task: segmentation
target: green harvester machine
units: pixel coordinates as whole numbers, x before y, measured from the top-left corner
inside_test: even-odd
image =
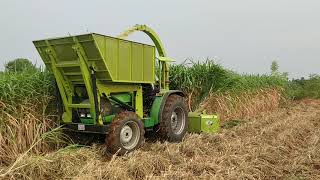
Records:
[[[173,60],[167,57],[165,50],[159,38],[153,30],[144,25],[137,25],[121,34],[118,38],[94,33],[35,41],[33,42],[47,68],[51,70],[55,78],[63,107],[63,112],[61,116],[61,122],[65,128],[75,132],[106,134],[105,141],[109,151],[113,153],[124,154],[142,146],[146,129],[155,131],[160,138],[173,142],[181,141],[187,131],[194,132],[216,132],[219,126],[218,117],[213,115],[207,115],[199,113],[189,113],[185,100],[185,94],[178,90],[169,90],[169,63]],[[135,31],[145,32],[151,39],[155,46],[129,41],[122,38]],[[156,57],[156,50],[159,55]]]

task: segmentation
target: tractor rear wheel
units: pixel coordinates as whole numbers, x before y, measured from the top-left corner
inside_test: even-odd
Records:
[[[122,155],[137,149],[143,145],[144,141],[144,128],[143,124],[141,120],[137,115],[136,113],[128,111],[124,111],[124,112],[119,113],[113,120],[110,125],[110,130],[105,140],[107,147],[108,151],[113,154],[119,153],[117,154]]]
[[[169,96],[166,100],[163,110],[160,122],[158,131],[159,131],[161,137],[166,140],[173,142],[178,142],[182,140],[187,131],[188,125],[188,117],[187,119],[188,113],[187,106],[185,101],[184,98],[178,95],[173,94]]]

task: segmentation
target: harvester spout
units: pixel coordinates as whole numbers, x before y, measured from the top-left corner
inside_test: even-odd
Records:
[[[134,32],[137,31],[141,31],[147,34],[152,40],[155,45],[157,50],[160,57],[166,57],[166,53],[163,45],[158,35],[152,29],[145,25],[138,25],[138,24],[134,26],[123,32],[119,35],[116,37],[124,39]]]
[[[149,27],[145,25],[138,25],[138,24],[134,26],[123,32],[119,35],[116,37],[124,39],[132,33],[137,31],[141,31],[148,35],[151,39],[155,45],[156,48],[159,56],[158,60],[160,61],[159,72],[160,72],[159,77],[160,77],[159,81],[160,89],[169,90],[169,66],[168,62],[172,62],[173,61],[171,58],[167,57],[164,47],[158,35]]]

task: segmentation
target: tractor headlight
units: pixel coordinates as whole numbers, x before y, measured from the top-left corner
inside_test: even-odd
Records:
[[[89,109],[81,108],[83,109],[79,109],[78,114],[80,118],[92,118],[91,113],[90,115],[90,110]]]

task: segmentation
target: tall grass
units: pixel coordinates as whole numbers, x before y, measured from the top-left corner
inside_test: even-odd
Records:
[[[0,165],[5,164],[7,165],[17,160],[26,153],[40,154],[47,153],[57,148],[65,140],[58,127],[58,124],[55,120],[55,110],[53,105],[54,99],[53,93],[55,90],[54,81],[50,74],[46,71],[27,69],[21,72],[5,72],[0,75],[0,158]]]
[[[282,89],[286,87],[287,81],[283,78],[278,76],[264,75],[255,75],[239,74],[224,68],[218,64],[211,60],[207,60],[203,62],[198,61],[194,62],[195,61],[188,60],[181,64],[175,65],[170,66],[170,73],[171,89],[180,89],[189,94],[189,102],[191,98],[192,100],[191,106],[196,107],[207,97],[212,93],[217,94],[221,94],[227,93],[229,97],[229,95],[239,96],[241,93],[248,92],[253,92],[258,91],[262,89]]]
[[[282,91],[276,88],[264,88],[259,90],[253,91],[244,91],[238,94],[230,93],[227,92],[223,93],[212,93],[208,96],[201,102],[197,111],[201,112],[205,110],[209,114],[213,113],[217,113],[221,120],[236,120],[256,117],[257,116],[264,112],[272,111],[279,107],[282,99],[284,99]]]
[[[288,95],[293,99],[298,100],[296,99],[311,98],[316,99],[320,98],[320,76],[318,75],[310,75],[309,79],[305,79],[303,78],[299,79],[295,79],[289,82]]]
[[[54,78],[48,71],[44,71],[36,69],[27,69],[21,72],[4,72],[0,74],[0,100],[11,105],[16,105],[26,101],[30,103],[33,102],[37,103],[49,97],[52,97],[55,90]]]

